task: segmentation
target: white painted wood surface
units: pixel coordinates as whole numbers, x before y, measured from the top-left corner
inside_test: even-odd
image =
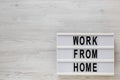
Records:
[[[120,0],[0,0],[0,80],[119,80],[120,78]],[[111,32],[115,33],[115,76],[61,76],[57,76],[56,73],[56,33],[59,32],[76,32],[80,33],[85,32]]]

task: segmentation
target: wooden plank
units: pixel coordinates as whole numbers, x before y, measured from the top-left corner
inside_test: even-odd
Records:
[[[48,79],[54,80],[58,79],[59,80],[78,80],[82,79],[87,80],[120,80],[120,68],[119,70],[120,64],[120,49],[119,51],[120,45],[120,0],[18,0],[0,0],[0,79],[3,80],[34,80],[32,79],[39,80],[50,80]],[[56,37],[55,37],[57,32],[95,32],[99,33],[104,32],[111,32],[115,33],[115,76],[109,77],[105,76],[103,77],[95,76],[91,77],[85,76],[66,76],[56,77],[56,44]]]

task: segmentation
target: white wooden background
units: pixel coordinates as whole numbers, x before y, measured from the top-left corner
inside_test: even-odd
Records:
[[[120,80],[120,0],[0,0],[0,80]],[[114,32],[115,34],[115,76],[112,77],[108,76],[57,76],[56,73],[56,33],[58,32],[110,32]]]

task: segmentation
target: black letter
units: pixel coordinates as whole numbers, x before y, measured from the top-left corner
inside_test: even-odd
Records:
[[[88,50],[86,50],[86,57],[89,58],[90,58],[91,54],[91,52],[88,48]]]
[[[76,51],[79,51],[76,49],[74,49],[74,59],[76,54],[77,55]]]
[[[92,58],[97,58],[97,49],[92,49]]]
[[[76,70],[76,68],[78,73],[78,62],[77,65],[75,65],[75,62],[73,68],[74,66],[74,73]]]
[[[91,72],[91,63],[86,63],[86,72]]]
[[[97,72],[97,63],[93,63],[93,72]]]
[[[85,68],[85,67],[84,63],[81,63],[80,66],[80,71],[83,72]]]
[[[91,45],[90,40],[91,42],[91,37],[90,36],[86,36],[86,45],[89,45],[87,44]]]
[[[93,35],[93,45],[97,45],[97,40],[96,42],[97,36],[95,38]]]
[[[76,45],[77,44],[78,46],[78,38],[80,37],[76,36],[73,36],[73,44]]]
[[[84,45],[85,41],[84,37],[82,35],[80,38],[80,44],[83,45]]]
[[[81,55],[83,59],[84,57],[83,53],[84,55],[84,50],[82,49],[80,49],[80,57],[81,59]]]

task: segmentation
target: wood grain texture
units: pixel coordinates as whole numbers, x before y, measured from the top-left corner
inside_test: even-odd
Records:
[[[119,80],[120,78],[120,24],[120,0],[0,0],[0,80]],[[76,32],[80,33],[85,32],[91,33],[89,32],[111,32],[115,33],[115,76],[109,77],[111,76],[57,76],[56,73],[56,33],[58,32]]]

